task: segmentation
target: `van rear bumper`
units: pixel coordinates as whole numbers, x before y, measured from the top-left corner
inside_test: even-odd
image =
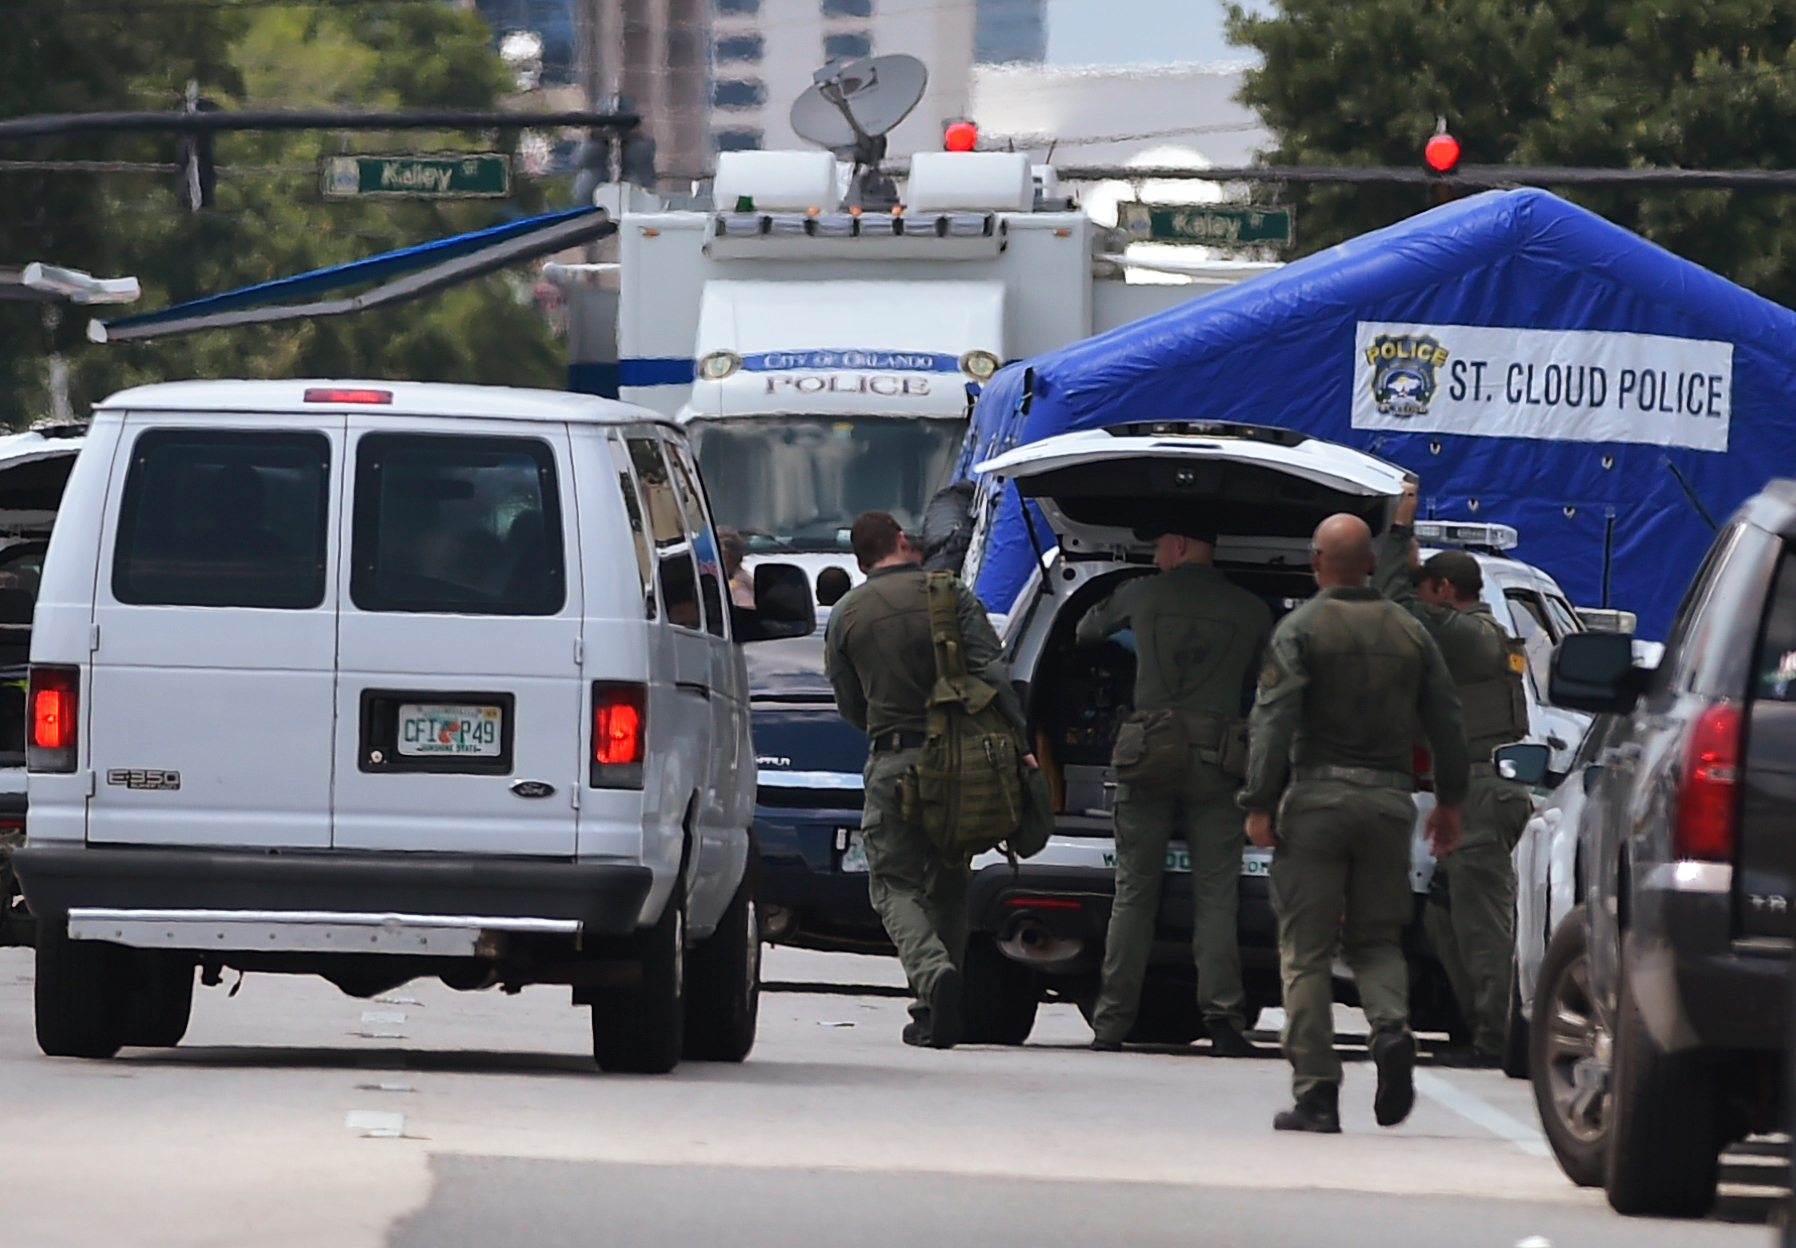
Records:
[[[135,910],[369,912],[573,920],[587,933],[621,935],[636,930],[654,879],[648,867],[636,864],[430,854],[270,852],[29,844],[13,856],[26,901],[37,918],[64,920],[72,907]]]

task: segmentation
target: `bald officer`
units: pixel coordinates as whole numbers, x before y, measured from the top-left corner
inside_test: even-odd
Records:
[[[1427,822],[1431,846],[1440,855],[1456,845],[1467,784],[1467,756],[1456,691],[1438,648],[1415,618],[1367,584],[1376,566],[1372,534],[1360,518],[1342,513],[1326,519],[1312,537],[1312,570],[1321,591],[1278,623],[1273,635],[1252,714],[1248,776],[1240,798],[1251,842],[1276,848],[1271,873],[1286,1013],[1283,1046],[1293,1069],[1294,1106],[1274,1119],[1275,1129],[1338,1134],[1341,1062],[1334,1048],[1332,969],[1338,947],[1352,970],[1372,1032],[1370,1050],[1377,1071],[1374,1116],[1383,1127],[1401,1123],[1413,1107],[1415,1042],[1408,1028],[1408,969],[1399,938],[1413,908],[1409,883],[1410,847],[1414,818],[1412,749],[1418,723],[1433,750],[1438,804]]]

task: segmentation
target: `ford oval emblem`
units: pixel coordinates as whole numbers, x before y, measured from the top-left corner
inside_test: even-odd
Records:
[[[546,798],[553,795],[556,790],[554,785],[538,780],[523,779],[515,782],[509,786],[512,793],[520,797],[533,799]]]

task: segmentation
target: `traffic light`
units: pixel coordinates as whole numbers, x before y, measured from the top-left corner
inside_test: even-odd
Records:
[[[1432,172],[1439,175],[1447,175],[1455,172],[1461,153],[1461,148],[1457,139],[1443,130],[1427,139],[1424,149],[1424,160]]]
[[[1448,132],[1445,117],[1439,117],[1436,132],[1425,141],[1423,153],[1424,162],[1429,174],[1429,199],[1432,206],[1439,206],[1458,198],[1461,192],[1444,180],[1456,172],[1461,153],[1461,146],[1458,140]]]

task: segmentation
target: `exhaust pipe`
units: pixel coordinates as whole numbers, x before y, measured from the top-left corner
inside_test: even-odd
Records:
[[[1023,912],[1012,917],[999,937],[998,946],[1005,955],[1019,962],[1040,965],[1056,964],[1072,960],[1083,951],[1083,940],[1059,937],[1035,914]]]

